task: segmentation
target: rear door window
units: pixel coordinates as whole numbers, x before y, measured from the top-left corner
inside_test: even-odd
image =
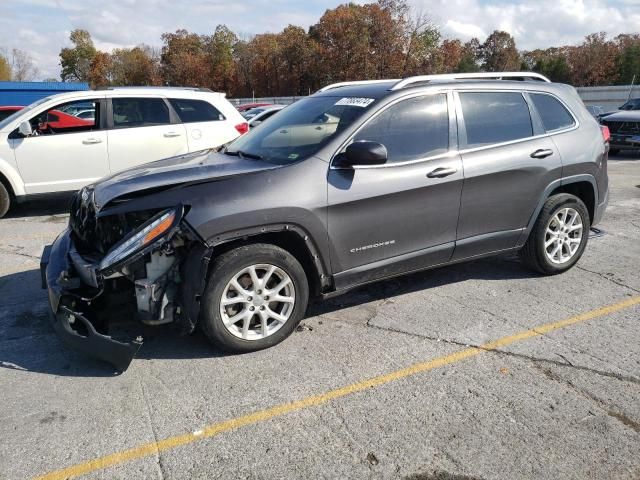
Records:
[[[436,94],[407,99],[392,105],[372,120],[361,130],[356,134],[354,141],[366,140],[381,143],[387,148],[388,156],[388,163],[395,163],[421,159],[448,152],[449,145],[449,121],[446,94]]]
[[[112,98],[113,114],[113,124],[114,128],[129,128],[171,124],[169,109],[164,100],[160,98]]]
[[[207,122],[212,121],[219,121],[226,120],[224,116],[219,110],[209,103],[201,100],[187,99],[168,99],[183,123]]]
[[[528,105],[520,92],[460,92],[459,94],[466,131],[466,148],[472,148],[522,139],[533,136],[533,128]]]
[[[544,94],[530,94],[530,97],[534,104],[537,111],[540,116],[546,131],[549,132],[572,127],[575,123],[574,119],[567,109],[553,96]]]

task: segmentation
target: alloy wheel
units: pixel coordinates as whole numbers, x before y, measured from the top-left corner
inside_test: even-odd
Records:
[[[232,335],[245,340],[259,340],[267,337],[278,331],[289,319],[293,311],[295,303],[295,287],[289,275],[282,268],[269,264],[256,264],[245,268],[234,275],[224,288],[220,302],[220,313],[225,327]]]
[[[583,225],[582,218],[578,211],[572,208],[563,208],[553,215],[546,228],[544,245],[545,253],[549,261],[555,264],[563,264],[572,259],[578,250],[582,241],[583,231]]]

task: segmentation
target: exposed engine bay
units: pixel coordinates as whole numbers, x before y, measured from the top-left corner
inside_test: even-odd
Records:
[[[54,309],[58,315],[62,312],[65,328],[84,338],[93,337],[103,342],[109,341],[128,346],[109,337],[110,312],[116,309],[125,317],[133,316],[143,324],[154,326],[174,323],[180,334],[190,333],[196,325],[198,312],[197,297],[203,287],[207,261],[205,244],[183,219],[186,208],[181,205],[171,208],[156,208],[140,211],[128,211],[121,206],[97,212],[91,188],[86,188],[77,193],[72,204],[68,231],[64,235],[68,235],[68,264],[60,267],[56,282],[59,294]],[[105,358],[123,371],[130,362],[115,361]],[[131,350],[131,359],[143,341],[139,336]],[[192,284],[185,281],[186,269],[193,269]],[[194,249],[198,262],[184,262]]]

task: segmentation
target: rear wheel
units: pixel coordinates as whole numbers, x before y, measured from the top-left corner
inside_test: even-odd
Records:
[[[10,194],[4,184],[0,181],[0,219],[8,212],[11,202],[11,198]]]
[[[568,194],[559,194],[551,197],[546,201],[542,209],[525,245],[519,253],[525,264],[534,270],[544,274],[554,274],[561,273],[571,268],[580,258],[586,247],[590,225],[590,219],[586,206],[578,197]]]
[[[226,253],[217,258],[213,267],[203,300],[201,320],[202,328],[210,341],[228,351],[237,352],[247,352],[263,349],[277,344],[290,335],[305,314],[309,295],[308,284],[304,270],[296,258],[281,248],[267,244],[254,244],[237,248]]]
[[[619,149],[611,148],[610,148],[608,153],[610,154],[608,155],[617,155],[620,151]]]

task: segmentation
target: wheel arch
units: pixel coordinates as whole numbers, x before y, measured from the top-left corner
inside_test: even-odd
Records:
[[[548,185],[541,196],[537,205],[532,215],[517,244],[517,247],[522,247],[525,243],[534,225],[545,202],[552,196],[561,193],[566,193],[574,195],[581,199],[585,204],[589,213],[590,220],[593,221],[595,213],[596,205],[598,205],[598,194],[596,178],[589,174],[582,174],[556,180]]]
[[[328,267],[310,234],[302,227],[292,224],[270,224],[217,235],[207,242],[212,248],[213,257],[237,247],[257,243],[265,243],[272,244],[284,249],[296,258],[301,264],[306,273],[309,284],[311,295],[316,296],[331,288],[332,283]]]
[[[25,195],[25,192],[20,175],[7,161],[0,159],[0,181],[8,190],[11,195],[15,197],[20,197]]]

